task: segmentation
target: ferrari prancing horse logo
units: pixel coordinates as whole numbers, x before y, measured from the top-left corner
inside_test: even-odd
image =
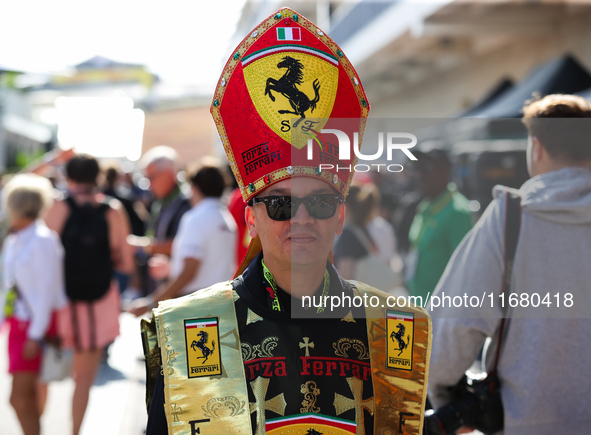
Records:
[[[414,313],[410,312],[394,311],[387,311],[386,321],[387,325],[387,367],[411,371],[413,366],[414,319]]]
[[[399,356],[401,355],[403,351],[407,348],[409,343],[410,343],[410,335],[408,335],[406,344],[404,341],[405,327],[402,323],[398,323],[397,327],[397,331],[391,333],[390,337],[393,341],[397,341],[399,347],[395,350],[399,350],[401,352],[397,355]]]
[[[288,99],[293,111],[285,110],[278,110],[278,114],[291,114],[301,117],[294,124],[295,129],[304,117],[305,119],[305,113],[309,110],[313,113],[317,103],[321,100],[319,95],[320,86],[318,78],[314,80],[312,85],[315,94],[313,99],[311,99],[295,85],[302,85],[304,65],[298,60],[290,56],[286,56],[277,64],[277,68],[286,68],[287,70],[280,79],[268,78],[266,82],[265,95],[268,95],[271,101],[275,102],[275,97],[271,91],[276,91]]]
[[[188,377],[192,378],[218,375],[222,374],[221,369],[221,359],[219,345],[218,318],[205,318],[203,319],[192,319],[184,321],[185,329],[187,356],[187,363]]]
[[[191,347],[195,352],[197,347],[202,353],[202,356],[196,358],[204,358],[203,365],[207,360],[209,355],[211,355],[215,350],[215,340],[211,340],[211,348],[207,348],[208,337],[208,333],[204,331],[200,331],[197,335],[201,337],[199,341],[195,341],[195,340],[191,343]]]
[[[336,99],[339,81],[339,60],[325,51],[287,44],[280,44],[253,53],[244,57],[242,63],[245,84],[252,102],[261,120],[278,136],[299,150],[307,144],[307,138],[300,143],[292,140],[292,132],[301,130],[307,119],[314,117],[318,122],[314,124],[314,129],[319,131],[323,128],[331,114]]]

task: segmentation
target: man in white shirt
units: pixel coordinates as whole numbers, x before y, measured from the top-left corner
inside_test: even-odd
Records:
[[[194,207],[183,216],[180,222],[179,229],[172,246],[171,265],[169,280],[151,295],[134,301],[129,311],[136,315],[141,315],[160,301],[188,294],[207,287],[221,281],[231,279],[236,269],[235,251],[228,251],[225,247],[234,245],[236,241],[236,224],[228,209],[219,201],[226,184],[224,178],[218,167],[206,166],[198,170],[190,179],[192,190],[192,200]]]

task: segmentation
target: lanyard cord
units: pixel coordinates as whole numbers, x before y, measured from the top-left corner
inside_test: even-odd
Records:
[[[282,311],[281,305],[278,296],[278,287],[274,278],[272,274],[266,266],[262,259],[263,274],[266,281],[271,287],[273,291],[273,296],[272,309],[276,311]],[[321,297],[321,303],[317,310],[317,314],[324,312],[325,306],[326,296],[328,296],[330,292],[330,276],[327,269],[325,269],[324,275],[322,296]]]
[[[264,277],[267,282],[271,287],[273,291],[273,296],[272,309],[278,311],[282,311],[278,297],[277,292],[278,287],[274,278],[272,274],[266,266],[263,259],[262,261],[263,273]]]

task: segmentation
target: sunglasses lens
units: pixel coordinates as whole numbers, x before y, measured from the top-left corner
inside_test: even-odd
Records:
[[[293,218],[302,202],[304,202],[305,206],[310,217],[321,220],[330,218],[334,216],[339,199],[336,195],[325,194],[313,195],[302,199],[289,196],[280,196],[268,197],[263,199],[269,218],[276,221],[285,221]]]
[[[283,221],[291,219],[291,198],[287,196],[283,197],[276,197],[272,198],[266,203],[268,215],[271,219],[278,221]]]
[[[307,198],[307,201],[306,205],[310,216],[316,219],[326,219],[330,218],[334,215],[336,211],[337,201],[338,201],[336,197],[332,195],[315,195]]]

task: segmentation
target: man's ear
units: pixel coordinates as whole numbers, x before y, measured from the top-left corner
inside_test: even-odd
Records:
[[[337,224],[336,233],[339,237],[342,234],[345,220],[345,215],[346,207],[344,203],[345,202],[341,203],[340,202],[339,208],[337,212]]]
[[[537,137],[532,137],[532,160],[536,162],[539,162],[542,158],[545,152],[546,152],[541,143]]]
[[[253,239],[258,236],[258,232],[256,227],[256,223],[254,207],[249,205],[245,208],[245,219],[248,230],[250,235]]]

